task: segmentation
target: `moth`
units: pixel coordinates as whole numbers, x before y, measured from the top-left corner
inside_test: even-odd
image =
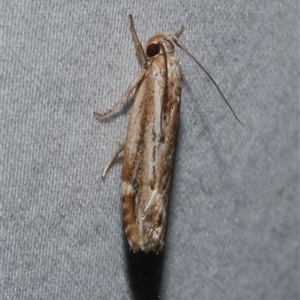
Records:
[[[130,248],[135,252],[141,250],[145,252],[153,251],[157,253],[162,250],[167,218],[166,214],[170,187],[174,150],[178,126],[180,102],[182,86],[182,75],[180,65],[174,54],[174,49],[176,45],[190,56],[207,75],[216,87],[237,120],[241,123],[237,117],[215,81],[206,70],[187,49],[178,38],[183,30],[182,25],[175,34],[163,32],[151,36],[147,42],[144,50],[137,36],[132,15],[129,15],[131,30],[137,51],[142,61],[142,69],[136,78],[116,104],[104,112],[93,112],[96,116],[103,117],[112,113],[129,98],[135,88],[135,94],[125,142],[113,155],[104,169],[102,176],[104,177],[113,160],[123,151],[124,152],[122,168],[122,199],[125,231]]]

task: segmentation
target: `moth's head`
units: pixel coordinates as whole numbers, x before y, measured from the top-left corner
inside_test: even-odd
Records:
[[[167,32],[162,32],[154,35],[150,37],[145,46],[146,53],[147,57],[151,58],[160,55],[169,54],[173,54],[175,45],[174,42],[174,36],[171,34]]]

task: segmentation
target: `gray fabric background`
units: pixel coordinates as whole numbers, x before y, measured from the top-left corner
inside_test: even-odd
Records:
[[[1,11],[1,279],[0,299],[157,299],[299,299],[299,40],[299,1],[260,0],[222,1],[217,0],[191,1],[125,1],[53,1],[3,1]],[[130,110],[130,102],[109,118],[101,121],[93,118],[93,110],[102,111],[113,105],[137,75],[140,67],[129,28],[128,13],[133,14],[138,34],[143,44],[153,34],[159,31],[175,32],[181,23],[186,25],[181,40],[209,71],[219,84],[244,126],[236,121],[213,85],[193,61],[178,49],[176,54],[181,63],[185,81],[182,93],[181,115],[164,251],[160,255],[129,252],[124,235],[121,205],[121,157],[115,162],[103,181],[101,177],[102,168],[120,144],[125,134]]]

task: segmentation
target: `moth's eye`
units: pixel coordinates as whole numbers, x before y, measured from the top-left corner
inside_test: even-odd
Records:
[[[148,57],[152,57],[158,54],[159,54],[160,50],[160,46],[157,44],[151,44],[147,47],[146,52],[146,53]]]

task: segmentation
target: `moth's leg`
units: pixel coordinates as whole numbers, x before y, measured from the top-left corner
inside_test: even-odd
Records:
[[[145,69],[147,68],[147,61],[145,53],[143,48],[139,40],[136,32],[132,15],[129,15],[130,22],[130,26],[133,37],[135,44],[136,49],[140,56],[142,61],[142,68]]]
[[[147,70],[146,69],[142,69],[136,78],[133,82],[128,88],[125,93],[121,96],[120,100],[107,110],[103,112],[95,112],[94,110],[94,115],[101,117],[107,116],[108,115],[114,111],[123,103],[128,99],[133,90],[143,78]]]
[[[113,162],[115,158],[119,155],[122,150],[123,152],[124,147],[124,143],[112,156],[109,161],[106,165],[103,170],[102,177],[106,177],[105,176],[109,168]]]

